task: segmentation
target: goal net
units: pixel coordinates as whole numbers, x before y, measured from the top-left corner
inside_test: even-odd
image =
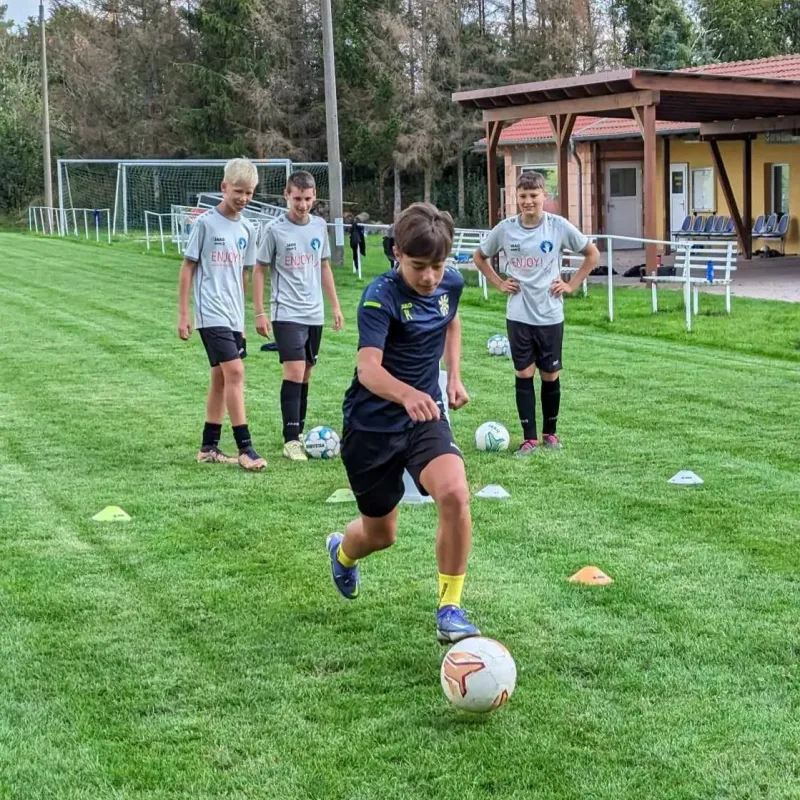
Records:
[[[168,215],[177,207],[208,207],[208,201],[219,194],[225,160],[103,160],[63,159],[58,162],[59,206],[63,213],[72,208],[113,208],[112,228],[115,234],[129,234],[144,231],[146,212]],[[307,169],[317,180],[319,202],[324,206],[328,197],[328,169],[325,163],[294,163],[287,159],[253,160],[260,176],[254,197],[254,210],[273,209],[283,204],[283,193],[287,176],[298,169]]]

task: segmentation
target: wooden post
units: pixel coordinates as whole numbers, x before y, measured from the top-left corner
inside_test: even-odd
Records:
[[[498,121],[487,122],[486,128],[487,148],[488,210],[490,229],[500,222],[499,205],[499,189],[497,177],[497,146],[502,128],[502,122]]]
[[[753,223],[752,212],[752,140],[749,136],[744,139],[744,165],[743,214],[742,223],[744,230],[744,252],[747,259],[752,258],[752,227]]]
[[[563,114],[561,115],[547,117],[549,121],[557,147],[558,155],[558,162],[559,210],[562,217],[569,218],[569,141],[574,127],[576,114]]]
[[[656,121],[656,105],[648,105],[643,107],[633,108],[632,112],[642,132],[644,143],[644,177],[643,181],[644,223],[644,238],[653,240],[657,238],[656,189],[657,184]],[[657,245],[648,243],[645,247],[646,255],[646,273],[651,274],[657,271]]]
[[[732,189],[727,171],[717,142],[714,138],[709,141],[715,164],[726,201],[734,221],[739,241],[743,252],[748,260],[752,255],[752,248],[750,228],[746,230]]]
[[[669,136],[663,136],[663,180],[664,194],[663,198],[664,206],[664,240],[672,242],[672,220],[671,197],[671,142]],[[671,246],[667,245],[666,254],[671,254]]]

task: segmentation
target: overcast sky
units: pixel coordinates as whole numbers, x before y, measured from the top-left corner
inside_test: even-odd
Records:
[[[0,5],[7,5],[8,9],[6,15],[7,19],[11,19],[20,24],[26,22],[29,16],[38,17],[38,12],[39,0],[0,0]],[[47,11],[47,3],[46,5],[46,13]]]

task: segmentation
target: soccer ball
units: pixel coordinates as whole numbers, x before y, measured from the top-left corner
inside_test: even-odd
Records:
[[[495,452],[507,450],[510,443],[510,436],[508,430],[501,424],[497,422],[491,421],[483,424],[478,428],[475,434],[475,441],[477,449],[483,451]]]
[[[447,698],[459,709],[477,713],[485,713],[493,711],[505,704],[513,693],[516,683],[516,666],[513,658],[506,647],[493,639],[473,636],[452,646],[445,657],[440,672],[441,684]]]
[[[304,447],[307,454],[313,458],[322,459],[332,459],[339,455],[341,449],[339,436],[334,430],[326,426],[317,426],[306,433],[304,440]]]
[[[495,334],[488,339],[487,344],[488,353],[493,356],[499,356],[508,355],[509,351],[509,343],[507,337],[501,334]]]

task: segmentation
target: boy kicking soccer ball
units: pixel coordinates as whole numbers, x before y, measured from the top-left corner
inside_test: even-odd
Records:
[[[311,216],[310,211],[316,199],[316,186],[313,176],[304,170],[289,175],[284,195],[289,211],[266,229],[257,257],[253,278],[253,291],[257,333],[266,337],[274,332],[283,374],[280,397],[283,422],[284,456],[293,461],[306,461],[307,457],[300,439],[304,429],[310,378],[319,353],[324,322],[323,291],[327,296],[333,313],[333,330],[341,330],[343,321],[329,260],[330,250],[326,223],[321,217]],[[269,267],[271,274],[271,312],[269,316],[264,311],[264,269]]]
[[[437,638],[445,644],[480,634],[460,606],[471,537],[469,494],[463,460],[444,414],[439,380],[440,362],[443,355],[448,369],[447,393],[450,409],[460,409],[469,399],[460,378],[461,330],[457,310],[464,283],[459,271],[444,266],[451,249],[454,230],[452,218],[429,204],[416,203],[401,213],[394,226],[395,252],[399,267],[376,278],[364,291],[358,310],[359,350],[355,377],[345,396],[342,457],[361,516],[346,527],[344,534],[333,533],[326,539],[334,585],[347,600],[359,595],[359,560],[395,543],[399,504],[404,494],[403,474],[406,468],[422,493],[432,495],[440,512],[436,548],[439,573],[439,607],[436,618]]]
[[[255,264],[256,233],[240,213],[252,198],[258,179],[256,167],[246,159],[233,159],[226,164],[222,186],[223,199],[216,207],[197,217],[187,244],[179,280],[179,312],[178,333],[181,339],[188,340],[192,331],[189,303],[190,290],[193,286],[196,324],[210,363],[211,377],[202,442],[197,458],[199,462],[238,464],[245,469],[257,471],[266,467],[266,462],[253,448],[245,414],[243,360],[246,356],[244,306],[243,270]],[[237,459],[226,456],[219,448],[222,424],[227,409],[239,453]]]
[[[521,173],[517,186],[518,215],[505,220],[495,227],[473,255],[474,263],[495,288],[509,295],[507,307],[507,330],[516,377],[516,405],[525,438],[515,455],[527,456],[539,448],[535,413],[535,394],[533,377],[538,367],[541,376],[542,442],[546,448],[559,449],[561,444],[556,432],[560,403],[560,379],[564,322],[563,295],[573,293],[599,262],[599,251],[579,230],[563,217],[544,212],[545,192],[544,178],[539,172]],[[561,256],[564,249],[585,255],[582,266],[568,283],[561,279]],[[505,280],[496,273],[489,260],[501,251],[505,253],[509,278]]]

